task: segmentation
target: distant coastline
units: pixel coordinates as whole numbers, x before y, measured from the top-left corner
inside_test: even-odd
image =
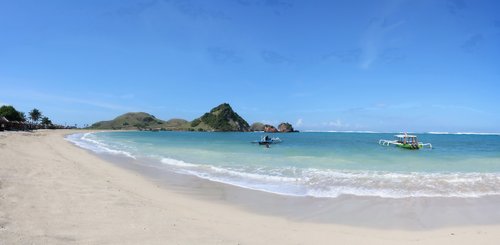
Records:
[[[213,108],[208,112],[197,118],[191,121],[176,118],[165,121],[145,112],[130,112],[119,116],[112,120],[106,121],[100,121],[91,125],[88,129],[101,130],[130,130],[153,131],[183,131],[206,132],[250,132],[261,131],[271,133],[284,133],[297,132],[289,122],[282,122],[276,128],[272,125],[256,122],[251,125],[233,110],[231,106],[227,103],[223,103],[218,106]]]

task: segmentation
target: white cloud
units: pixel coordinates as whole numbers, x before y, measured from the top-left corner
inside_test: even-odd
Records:
[[[452,110],[463,111],[467,111],[482,114],[492,114],[485,111],[470,107],[466,106],[456,105],[449,105],[435,104],[430,106],[432,107],[445,110]]]
[[[278,125],[279,123],[278,121],[274,120],[260,120],[261,123],[265,124],[274,125]]]
[[[9,96],[14,96],[20,98],[24,98],[34,100],[39,100],[54,101],[62,103],[71,103],[84,104],[102,108],[121,111],[132,111],[136,110],[133,108],[116,104],[99,101],[96,100],[84,99],[73,97],[69,97],[50,94],[33,91],[18,91],[13,90],[8,92]]]
[[[322,123],[326,126],[338,128],[344,128],[349,127],[349,124],[343,122],[339,119],[334,120],[336,121],[332,121],[324,123]]]
[[[381,51],[385,49],[384,44],[387,43],[387,35],[392,31],[405,23],[405,21],[401,20],[392,20],[391,15],[399,5],[395,2],[384,7],[381,14],[382,18],[374,18],[372,19],[368,29],[365,31],[363,39],[361,41],[361,48],[362,52],[361,57],[361,62],[360,66],[364,69],[369,69],[374,62],[379,58]]]
[[[299,118],[295,124],[295,126],[299,127],[303,125],[303,119],[301,118]]]

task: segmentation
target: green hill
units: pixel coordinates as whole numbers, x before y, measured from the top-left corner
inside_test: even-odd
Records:
[[[156,118],[152,115],[144,112],[130,112],[117,117],[115,119],[108,121],[101,121],[93,124],[89,127],[92,129],[147,129],[164,128],[168,127],[167,122]]]
[[[189,121],[182,119],[171,119],[165,122],[165,127],[168,128],[185,128],[190,127],[189,125]]]
[[[246,132],[250,130],[249,124],[233,110],[229,104],[224,103],[214,108],[209,112],[198,118],[192,121],[190,125],[194,130],[215,131],[241,131]]]
[[[183,119],[171,119],[167,121],[161,120],[150,114],[143,112],[133,112],[124,114],[108,121],[101,121],[93,124],[88,128],[93,129],[112,129],[131,130],[142,129],[146,130],[153,129],[179,131],[242,131],[246,132],[250,130],[249,124],[235,112],[234,112],[229,104],[225,103],[214,108],[200,117],[190,122]]]

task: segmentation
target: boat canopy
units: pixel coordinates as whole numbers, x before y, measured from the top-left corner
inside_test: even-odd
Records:
[[[414,135],[394,135],[395,137],[400,138],[406,138],[404,137],[409,138],[415,138],[418,136]]]

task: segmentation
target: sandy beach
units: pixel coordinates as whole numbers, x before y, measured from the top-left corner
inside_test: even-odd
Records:
[[[77,147],[64,139],[64,135],[79,131],[58,130],[54,131],[20,132],[0,132],[0,244],[229,244],[457,244],[497,244],[500,239],[500,226],[493,221],[479,226],[472,216],[470,225],[461,220],[458,225],[447,224],[433,229],[420,229],[371,227],[345,224],[350,222],[320,222],[288,218],[283,215],[275,215],[271,212],[256,212],[230,202],[199,198],[165,184],[160,184],[135,171],[117,165]],[[373,219],[384,219],[384,213],[378,213]],[[494,206],[487,211],[495,211]],[[485,211],[477,209],[478,213]]]

